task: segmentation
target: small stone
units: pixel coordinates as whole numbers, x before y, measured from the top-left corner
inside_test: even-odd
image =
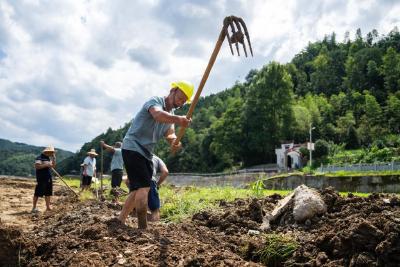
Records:
[[[133,254],[133,251],[129,249],[125,250],[124,253],[125,255],[129,255]]]
[[[259,235],[260,233],[260,231],[256,230],[248,230],[248,234],[251,235]]]

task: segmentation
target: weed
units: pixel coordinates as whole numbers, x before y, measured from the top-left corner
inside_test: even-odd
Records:
[[[255,196],[259,197],[261,196],[264,189],[265,189],[264,184],[262,178],[261,178],[256,181],[250,184],[250,188],[253,192]]]

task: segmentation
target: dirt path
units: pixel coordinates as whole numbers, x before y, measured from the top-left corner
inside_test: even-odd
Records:
[[[0,176],[0,220],[4,225],[19,226],[23,229],[30,230],[33,228],[35,222],[41,214],[36,216],[30,213],[32,206],[32,199],[36,183],[35,179],[12,178]],[[38,202],[38,207],[40,211],[45,211],[45,205],[44,198],[40,198]],[[52,202],[57,201],[58,197],[53,195]],[[54,189],[58,191],[59,186],[55,184]]]

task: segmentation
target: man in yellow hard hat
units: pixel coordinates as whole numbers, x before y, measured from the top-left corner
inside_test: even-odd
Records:
[[[182,107],[185,103],[189,103],[193,94],[194,86],[189,82],[185,81],[171,82],[171,88],[168,96],[162,97],[153,97],[146,102],[134,118],[123,140],[122,151],[123,160],[129,181],[130,193],[126,200],[118,219],[124,224],[128,215],[135,206],[138,218],[138,227],[142,229],[147,228],[147,217],[148,195],[153,174],[153,165],[152,160],[154,147],[160,139],[165,138],[171,146],[176,138],[174,124],[184,127],[188,127],[191,121],[184,116],[174,115],[174,109]],[[177,150],[181,148],[181,142],[173,148]]]

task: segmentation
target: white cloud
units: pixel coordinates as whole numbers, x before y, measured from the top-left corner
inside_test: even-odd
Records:
[[[160,0],[142,1],[68,1],[32,0],[28,1],[0,0],[0,124],[0,138],[44,146],[51,143],[58,147],[75,151],[83,144],[110,127],[116,128],[131,120],[146,98],[155,95],[166,95],[171,81],[182,79],[192,80],[197,86],[205,69],[219,33],[224,16],[234,14],[243,17],[249,28],[255,58],[232,57],[228,45],[224,44],[205,87],[204,94],[214,93],[229,87],[237,80],[243,80],[251,68],[258,68],[272,60],[287,62],[310,42],[321,39],[335,30],[339,42],[347,30],[353,33],[360,26],[364,34],[376,27],[380,33],[386,33],[399,23],[400,5],[394,1],[298,0],[280,1],[276,0],[230,1],[164,1]]]

